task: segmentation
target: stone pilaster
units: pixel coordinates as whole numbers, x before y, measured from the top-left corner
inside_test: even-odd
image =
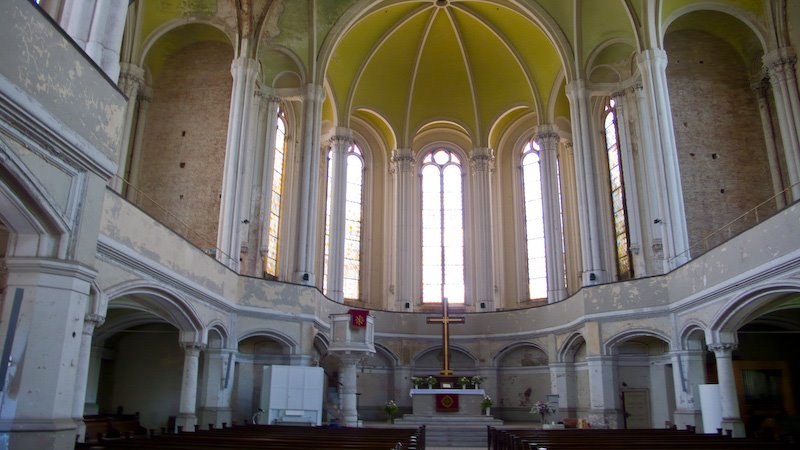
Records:
[[[800,98],[795,69],[797,58],[795,50],[791,47],[783,47],[771,51],[764,55],[763,59],[773,91],[777,116],[789,178],[789,184],[791,187],[792,201],[800,200]]]
[[[475,311],[494,311],[494,290],[493,238],[491,180],[494,157],[490,148],[481,147],[473,149],[470,159],[472,181],[471,185],[473,193],[473,215],[474,225],[473,248],[475,257],[472,271],[474,275],[474,305]]]
[[[741,418],[736,389],[732,359],[732,353],[736,346],[734,343],[713,343],[708,345],[709,350],[713,351],[716,359],[722,418],[720,427],[726,430],[732,430],[734,437],[745,437],[745,431],[744,424]]]
[[[395,221],[394,238],[396,259],[395,264],[394,288],[395,298],[395,309],[400,311],[412,310],[414,305],[412,283],[413,262],[412,261],[413,231],[412,210],[413,206],[414,160],[412,149],[397,149],[393,151],[391,159],[394,182],[395,210]]]

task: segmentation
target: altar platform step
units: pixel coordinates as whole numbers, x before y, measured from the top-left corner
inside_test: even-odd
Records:
[[[454,448],[465,448],[476,447],[487,448],[487,426],[500,426],[504,424],[502,420],[480,415],[422,415],[406,414],[401,418],[395,419],[395,426],[426,426],[426,446],[431,447]]]

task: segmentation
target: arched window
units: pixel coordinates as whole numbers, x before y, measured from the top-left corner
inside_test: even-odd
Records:
[[[441,148],[433,151],[425,157],[421,169],[422,201],[422,298],[424,303],[441,302],[443,298],[447,298],[449,303],[465,303],[464,264],[463,191],[461,160],[455,153],[449,150]]]
[[[532,141],[527,143],[523,150],[522,163],[522,175],[524,198],[525,228],[525,237],[527,254],[528,284],[528,291],[529,299],[539,299],[547,297],[547,279],[543,207],[539,145]]]
[[[346,165],[345,212],[344,234],[343,277],[343,293],[344,299],[356,300],[361,297],[360,282],[360,269],[362,244],[363,202],[364,161],[361,149],[356,145],[351,145],[348,149]],[[332,164],[331,151],[328,151],[328,170],[324,254],[323,285],[326,295],[328,287],[328,274],[331,262],[329,257],[331,242],[331,209],[333,169]]]
[[[630,279],[633,275],[629,242],[624,186],[624,181],[621,154],[619,144],[615,110],[614,111],[615,102],[610,98],[605,107],[604,116],[604,133],[609,173],[612,214],[615,244],[617,271],[619,279]]]
[[[264,269],[265,273],[272,276],[277,276],[278,270],[279,232],[282,199],[283,195],[283,182],[284,164],[286,148],[286,124],[284,110],[279,110],[277,119],[274,148],[274,152],[273,173],[271,195],[269,207],[269,223],[267,231],[267,254],[265,258]]]

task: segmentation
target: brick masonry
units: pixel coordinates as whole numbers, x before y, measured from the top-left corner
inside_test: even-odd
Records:
[[[181,49],[168,58],[161,72],[154,81],[152,99],[147,115],[139,180],[134,180],[140,190],[190,228],[176,223],[175,219],[148,200],[139,198],[139,206],[157,219],[168,225],[201,248],[208,248],[216,245],[232,80],[230,70],[233,52],[230,46],[216,42],[200,42]]]
[[[703,238],[772,196],[768,162],[760,117],[755,92],[751,89],[747,66],[735,49],[721,39],[700,31],[681,31],[666,35],[665,46],[668,56],[667,76],[683,190],[690,245],[702,244]],[[742,231],[743,227],[737,227],[734,232]],[[753,222],[748,222],[742,226],[751,226]],[[692,254],[703,253],[702,248]]]

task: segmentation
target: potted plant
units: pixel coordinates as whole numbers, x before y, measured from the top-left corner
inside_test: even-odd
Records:
[[[394,419],[394,417],[398,411],[399,409],[397,405],[394,401],[395,400],[389,400],[385,405],[384,409],[387,415],[387,419],[388,423],[393,423]]]
[[[411,376],[411,381],[415,389],[419,389],[424,384],[424,379],[425,378],[421,377]]]
[[[458,379],[458,383],[461,387],[462,389],[466,389],[467,385],[470,384],[470,378],[466,377],[467,376],[463,376]]]
[[[490,409],[492,405],[493,405],[492,400],[488,395],[484,395],[483,400],[482,400],[480,405],[483,411],[485,412],[486,416],[490,416]]]
[[[471,377],[471,382],[473,386],[475,389],[479,389],[480,387],[480,385],[484,379],[483,377],[479,376],[476,375],[476,376]]]
[[[425,380],[427,385],[429,389],[433,389],[433,386],[436,385],[437,381],[435,377],[431,376],[428,376]]]
[[[548,403],[538,400],[534,405],[530,411],[530,413],[538,413],[541,419],[541,423],[544,424],[546,415],[551,412],[551,410]]]

